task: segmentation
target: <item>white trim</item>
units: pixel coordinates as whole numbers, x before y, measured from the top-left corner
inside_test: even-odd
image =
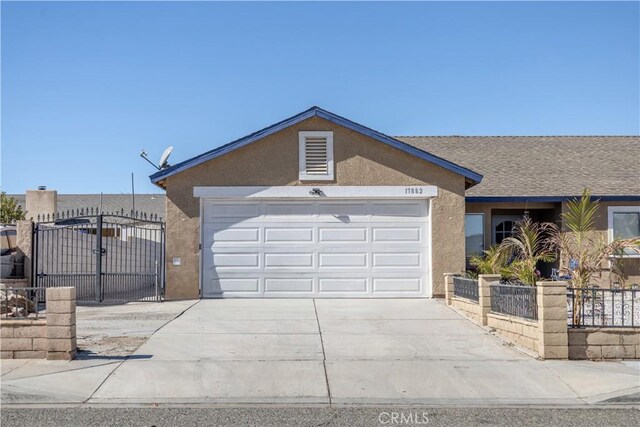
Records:
[[[302,181],[330,181],[334,180],[333,140],[333,131],[299,131],[299,179]],[[327,166],[327,174],[322,175],[316,174],[306,174],[306,139],[310,137],[322,138],[326,138]]]
[[[315,186],[194,186],[193,197],[208,198],[296,198],[302,199],[341,198],[360,198],[417,199],[432,198],[437,196],[438,191],[436,186],[324,186],[319,185]],[[320,189],[321,195],[315,195],[310,193],[315,189]]]
[[[640,206],[609,206],[607,209],[608,227],[607,234],[609,243],[613,242],[614,238],[613,221],[613,215],[616,213],[638,213],[640,216]],[[629,258],[640,258],[640,254],[635,253],[633,254],[626,254],[622,257]]]

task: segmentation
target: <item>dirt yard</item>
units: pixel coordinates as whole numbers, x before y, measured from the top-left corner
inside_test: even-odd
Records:
[[[181,314],[198,301],[190,301],[150,302],[132,303],[116,305],[92,306],[77,306],[77,323],[78,357],[82,358],[101,357],[125,357],[130,355],[156,331]]]

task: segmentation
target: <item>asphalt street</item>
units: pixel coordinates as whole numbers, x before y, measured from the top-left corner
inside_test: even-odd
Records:
[[[122,408],[81,406],[61,408],[6,408],[1,410],[1,423],[6,426],[12,425],[45,427],[50,426],[157,426],[343,426],[410,426],[561,426],[565,427],[612,426],[629,426],[640,425],[640,407],[570,408],[460,408],[406,407],[203,407],[136,407]]]

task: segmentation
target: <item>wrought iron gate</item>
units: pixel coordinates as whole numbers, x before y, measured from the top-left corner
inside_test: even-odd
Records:
[[[114,303],[136,301],[161,301],[164,287],[165,224],[158,217],[139,214],[132,215],[95,213],[91,211],[81,211],[77,216],[67,213],[45,218],[34,226],[34,261],[32,265],[33,287],[75,286],[78,303]]]

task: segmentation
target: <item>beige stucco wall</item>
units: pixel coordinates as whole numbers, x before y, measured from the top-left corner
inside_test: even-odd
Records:
[[[527,210],[532,211],[542,209],[555,209],[557,204],[555,203],[537,202],[533,203],[513,202],[501,202],[497,203],[466,203],[466,213],[479,213],[484,214],[484,245],[485,249],[489,248],[492,244],[492,211],[501,210],[507,211],[510,210]]]
[[[199,199],[193,196],[193,186],[266,185],[270,186],[309,185],[298,180],[298,132],[305,130],[330,130],[334,132],[335,182],[321,182],[321,185],[434,185],[438,187],[438,196],[433,200],[431,212],[432,230],[432,282],[434,296],[444,296],[444,273],[464,271],[464,177],[328,121],[314,117],[247,146],[174,175],[166,179],[167,207],[167,250],[167,280],[166,299],[198,298],[199,256]],[[172,262],[173,257],[181,257],[181,265],[175,267]]]

